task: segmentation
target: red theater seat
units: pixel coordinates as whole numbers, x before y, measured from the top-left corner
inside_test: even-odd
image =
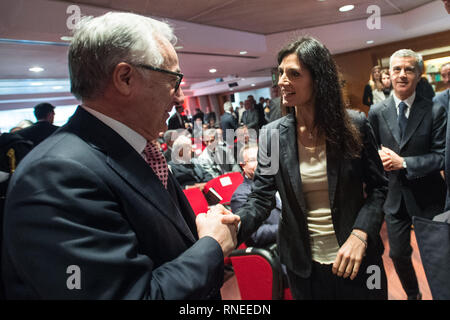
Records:
[[[200,213],[207,213],[208,209],[208,204],[202,192],[199,188],[189,188],[191,189],[187,189],[183,190],[183,191],[189,202],[195,214],[197,215]]]
[[[207,182],[203,190],[206,195],[211,188],[217,193],[221,196],[222,200],[220,200],[219,204],[229,205],[232,195],[239,185],[243,182],[244,178],[240,172],[232,172],[220,176],[213,179]]]
[[[242,300],[276,300],[283,299],[284,293],[282,271],[280,263],[269,250],[250,247],[244,250],[236,250],[231,253],[230,257],[238,284]]]

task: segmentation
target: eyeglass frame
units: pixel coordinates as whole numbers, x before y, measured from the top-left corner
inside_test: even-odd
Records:
[[[150,70],[160,72],[177,76],[178,79],[176,84],[174,88],[174,92],[177,92],[181,84],[184,74],[156,67],[144,64],[138,64],[137,67],[139,67]]]

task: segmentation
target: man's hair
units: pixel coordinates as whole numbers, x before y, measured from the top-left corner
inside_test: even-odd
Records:
[[[227,111],[233,112],[234,109],[232,103],[230,101],[226,101],[224,104],[224,110]]]
[[[394,58],[399,57],[411,57],[415,59],[417,70],[418,75],[420,76],[424,71],[424,65],[422,56],[412,50],[408,49],[400,49],[392,54],[390,58],[389,68],[391,71],[392,67],[392,63]]]
[[[78,99],[95,97],[102,93],[117,64],[121,62],[126,62],[132,64],[147,64],[158,67],[164,63],[164,59],[160,52],[160,40],[167,39],[173,46],[176,42],[176,38],[173,33],[173,29],[166,23],[136,14],[117,12],[110,12],[98,17],[84,17],[77,26],[69,49],[68,60],[71,85],[71,91]]]
[[[37,120],[41,120],[47,118],[47,117],[49,114],[54,112],[54,109],[55,107],[49,103],[40,103],[34,107],[34,114]]]

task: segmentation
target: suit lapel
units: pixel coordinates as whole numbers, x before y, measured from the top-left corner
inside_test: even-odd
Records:
[[[400,130],[398,123],[398,117],[396,108],[394,100],[392,96],[386,100],[385,101],[385,106],[382,111],[383,118],[384,118],[387,125],[391,133],[398,145],[401,143]]]
[[[169,220],[184,234],[193,241],[195,241],[194,236],[187,225],[181,213],[174,203],[169,193],[163,186],[161,182],[151,168],[139,154],[118,134],[99,120],[81,108],[79,108],[74,116],[80,119],[80,136],[88,143],[95,148],[103,151],[106,155],[106,163],[133,188],[136,192],[141,194],[146,199],[163,215]],[[95,128],[95,133],[92,129]]]
[[[426,108],[423,108],[422,105],[423,100],[420,96],[416,95],[416,97],[412,105],[408,119],[408,120],[404,135],[400,145],[400,149],[402,149],[406,144],[412,136],[421,122],[426,112]]]
[[[296,125],[296,121],[293,115],[289,113],[280,124],[280,146],[281,154],[280,165],[284,163],[287,174],[283,180],[289,181],[296,198],[303,212],[306,212],[306,205],[301,186],[302,182],[301,181],[298,154],[297,140]]]
[[[330,148],[328,142],[326,147],[327,167],[327,173],[329,193],[330,207],[333,208],[338,181],[339,173],[341,165],[341,157],[331,148]]]

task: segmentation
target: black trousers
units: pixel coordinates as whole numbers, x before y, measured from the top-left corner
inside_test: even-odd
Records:
[[[390,250],[389,255],[393,262],[397,274],[404,290],[408,297],[409,298],[413,298],[417,296],[419,292],[418,282],[412,262],[411,255],[413,250],[411,246],[411,231],[412,221],[411,217],[406,210],[406,207],[402,199],[402,204],[399,211],[395,214],[386,214],[385,219],[387,228]]]
[[[337,276],[332,273],[332,264],[323,264],[313,261],[311,274],[309,278],[303,278],[295,274],[289,269],[287,271],[290,288],[294,299],[299,300],[387,300],[387,278],[381,256],[371,260],[364,258],[357,276],[354,280],[346,279]]]

